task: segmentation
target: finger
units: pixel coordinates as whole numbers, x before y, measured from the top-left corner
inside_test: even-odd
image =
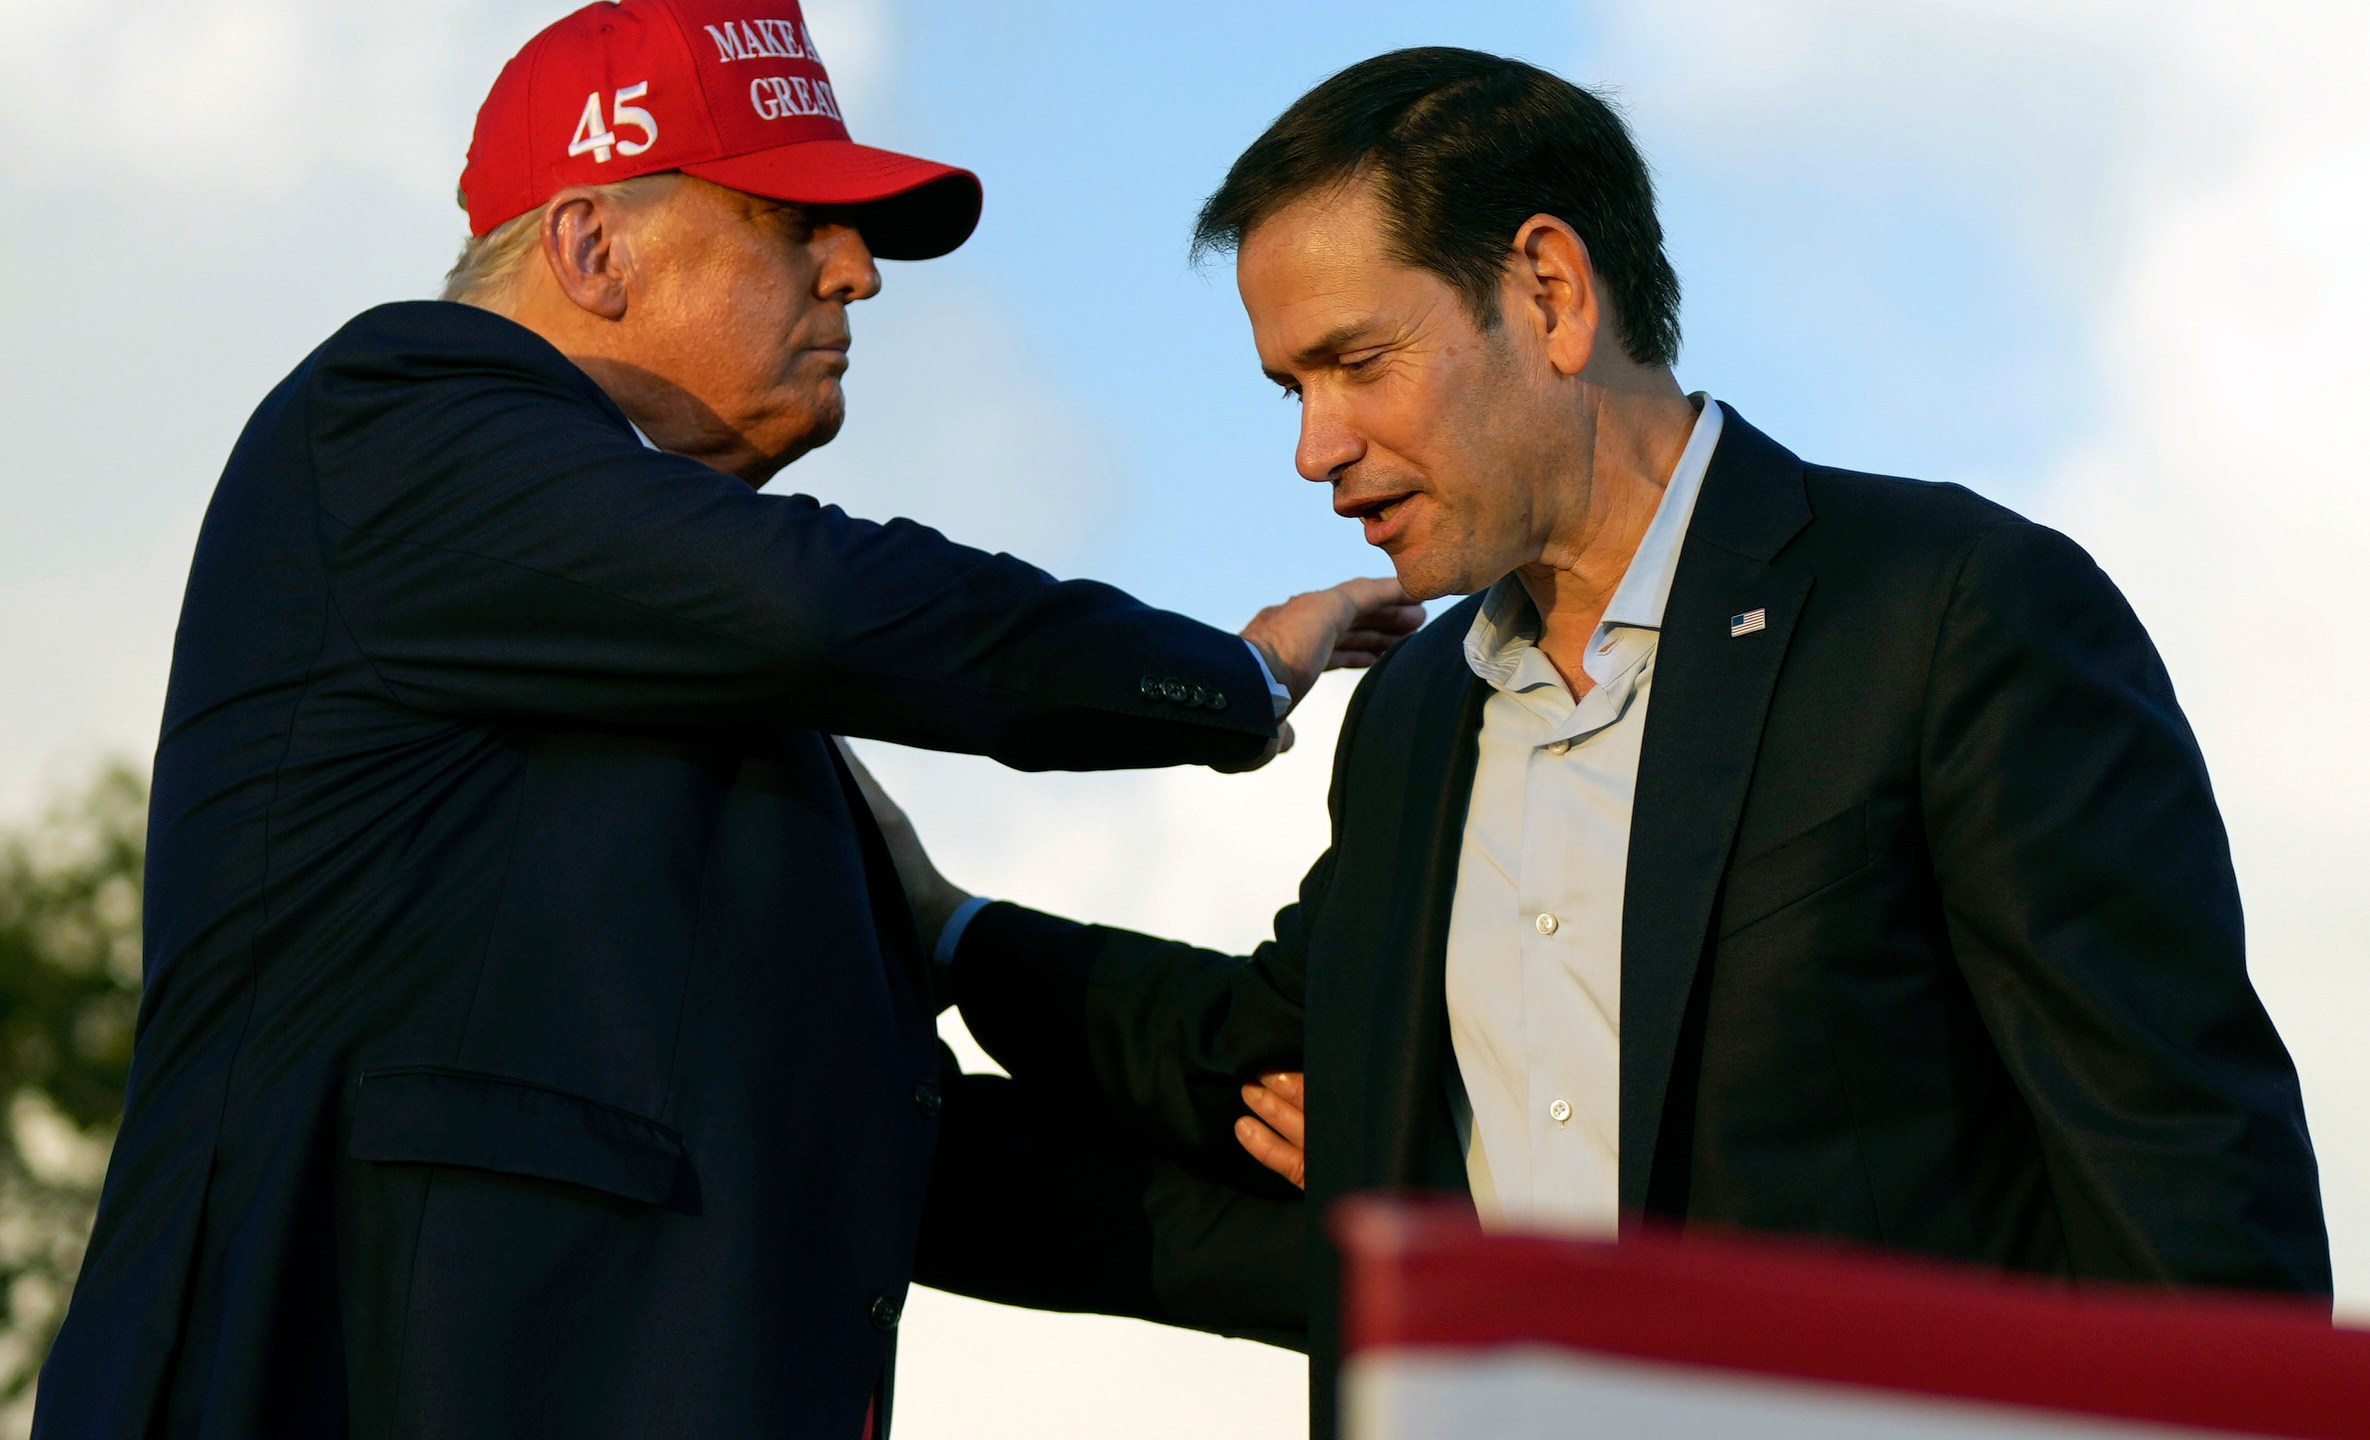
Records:
[[[1235,1131],[1238,1141],[1256,1161],[1296,1186],[1305,1189],[1305,1158],[1300,1148],[1290,1145],[1259,1121],[1248,1115],[1236,1120]]]
[[[1281,722],[1278,734],[1276,754],[1280,755],[1291,750],[1296,742],[1296,736],[1290,721]]]
[[[1297,1146],[1305,1143],[1304,1114],[1298,1105],[1281,1095],[1262,1086],[1244,1086],[1244,1102],[1270,1127],[1288,1142]]]
[[[1396,577],[1354,578],[1335,586],[1335,590],[1351,602],[1360,613],[1394,605],[1402,605],[1412,603]]]
[[[1404,635],[1420,628],[1428,618],[1428,613],[1422,606],[1413,604],[1394,604],[1358,612],[1346,628],[1352,630],[1368,630],[1397,635]]]
[[[1425,619],[1424,613],[1418,608],[1411,616],[1395,610],[1376,616],[1362,616],[1341,632],[1336,644],[1353,644],[1360,648],[1387,650],[1420,629]]]
[[[1271,1072],[1260,1077],[1260,1087],[1262,1092],[1290,1111],[1295,1118],[1295,1123],[1302,1123],[1299,1118],[1304,1115],[1305,1097],[1305,1078],[1300,1072]],[[1301,1143],[1302,1137],[1294,1134],[1295,1143]]]
[[[1344,632],[1336,644],[1346,644],[1356,648],[1386,652],[1410,636],[1411,631],[1379,627],[1359,626]]]
[[[1327,659],[1327,668],[1362,668],[1380,660],[1399,644],[1402,637],[1391,637],[1386,640],[1363,642],[1346,639],[1331,652]]]
[[[1244,1103],[1275,1132],[1294,1144],[1308,1144],[1308,1119],[1299,1105],[1265,1087],[1251,1087],[1251,1093],[1244,1097]],[[1251,1094],[1256,1094],[1257,1099],[1251,1099]]]
[[[1360,628],[1347,632],[1337,642],[1337,648],[1345,648],[1376,653],[1386,653],[1407,637],[1407,632]]]
[[[1260,1082],[1263,1087],[1277,1094],[1296,1107],[1305,1106],[1305,1072],[1268,1072],[1260,1075]]]

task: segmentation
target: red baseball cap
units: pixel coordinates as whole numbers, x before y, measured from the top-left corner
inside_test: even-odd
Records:
[[[865,207],[858,225],[875,254],[888,259],[926,259],[959,247],[977,224],[983,193],[970,171],[853,143],[797,0],[605,0],[573,13],[540,32],[505,66],[480,110],[460,188],[473,235],[481,235],[540,206],[558,189],[676,170],[743,192],[799,204]]]

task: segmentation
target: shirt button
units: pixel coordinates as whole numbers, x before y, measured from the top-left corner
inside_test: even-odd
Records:
[[[929,1082],[921,1082],[915,1087],[912,1098],[914,1106],[923,1117],[935,1119],[942,1109],[942,1095],[938,1086]]]
[[[1541,913],[1536,917],[1535,925],[1538,932],[1543,936],[1553,935],[1559,927],[1559,923],[1556,917],[1550,913]]]
[[[1163,698],[1159,681],[1152,676],[1145,676],[1140,678],[1139,691],[1146,699],[1157,700]]]
[[[1572,1113],[1572,1108],[1568,1102],[1558,1098],[1549,1105],[1548,1111],[1552,1119],[1559,1125],[1568,1122]]]
[[[1172,677],[1160,681],[1161,694],[1171,703],[1184,704],[1189,693],[1182,682]]]
[[[869,1310],[870,1322],[875,1330],[885,1334],[892,1332],[897,1328],[901,1315],[901,1306],[897,1299],[887,1294],[881,1294],[874,1299]]]
[[[1213,711],[1223,711],[1227,706],[1228,702],[1227,697],[1222,691],[1213,690],[1208,694],[1207,707]]]
[[[1549,754],[1560,756],[1568,752],[1571,747],[1571,741],[1567,739],[1560,739],[1547,744],[1544,748]]]

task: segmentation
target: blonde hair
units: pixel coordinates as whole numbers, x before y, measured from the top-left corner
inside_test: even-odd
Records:
[[[485,235],[466,238],[458,258],[447,274],[439,299],[491,308],[511,291],[529,258],[538,253],[547,203],[501,224]],[[589,188],[595,195],[630,204],[648,197],[646,193],[678,178],[676,172],[662,172]]]

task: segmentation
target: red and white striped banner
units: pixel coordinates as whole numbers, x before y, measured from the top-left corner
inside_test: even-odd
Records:
[[[2301,1440],[2370,1440],[2370,1333],[2332,1328],[2320,1306],[2288,1300],[2113,1289],[2085,1290],[1894,1258],[1759,1241],[1651,1235],[1617,1244],[1483,1233],[1463,1211],[1354,1200],[1335,1219],[1346,1262],[1344,1408],[1346,1440],[1543,1440],[1570,1436],[1606,1440],[2089,1440],[2093,1437],[2253,1436]]]

